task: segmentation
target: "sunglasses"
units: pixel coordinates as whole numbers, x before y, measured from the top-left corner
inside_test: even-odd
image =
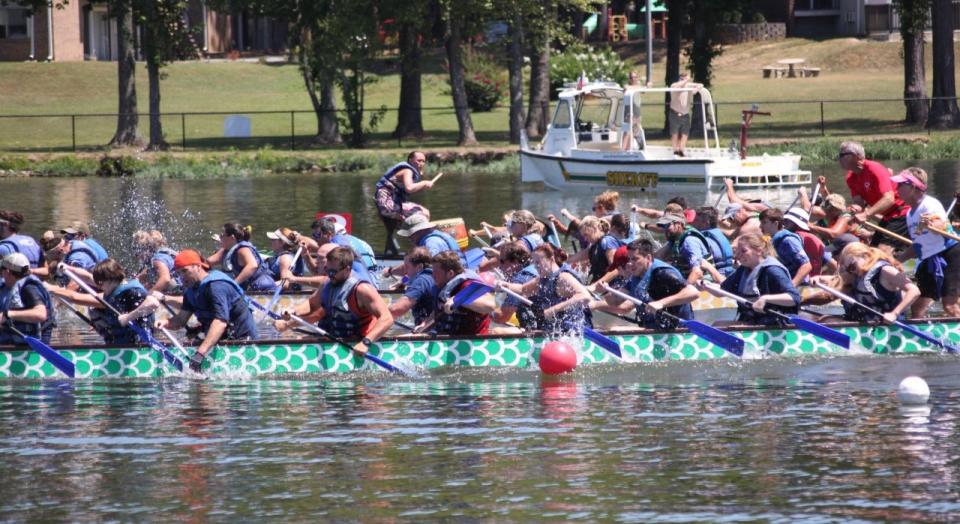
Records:
[[[64,234],[63,237],[66,241],[71,241],[75,239],[76,238],[76,234]]]
[[[327,268],[325,271],[326,275],[330,278],[332,278],[338,274],[339,272],[343,271],[344,268],[335,269],[333,268]]]

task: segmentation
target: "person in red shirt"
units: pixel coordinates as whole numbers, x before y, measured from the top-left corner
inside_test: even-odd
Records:
[[[880,227],[903,236],[908,236],[906,218],[909,208],[897,194],[895,185],[891,180],[891,172],[880,163],[866,159],[863,147],[860,143],[847,141],[841,144],[837,159],[841,167],[847,171],[846,183],[851,193],[853,203],[864,207],[863,211],[853,215],[856,221],[862,223],[875,216],[881,216]],[[891,253],[897,241],[877,231],[870,244]]]

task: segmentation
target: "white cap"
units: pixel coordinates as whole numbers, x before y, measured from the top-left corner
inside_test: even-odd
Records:
[[[0,263],[3,267],[17,273],[21,273],[30,268],[30,262],[24,254],[17,252],[5,256]]]
[[[292,245],[293,243],[289,238],[282,234],[281,230],[279,229],[272,232],[267,232],[266,235],[269,239],[274,240],[280,240],[287,245]]]

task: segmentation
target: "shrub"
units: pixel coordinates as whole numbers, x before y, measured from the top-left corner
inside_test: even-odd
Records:
[[[574,44],[569,46],[562,52],[551,56],[550,67],[551,99],[555,99],[558,91],[564,84],[576,82],[583,72],[591,80],[606,80],[624,84],[628,81],[629,67],[615,52],[609,49],[596,49],[584,44]]]
[[[499,102],[504,94],[504,85],[502,81],[504,70],[496,61],[495,57],[472,48],[467,48],[463,54],[465,74],[465,87],[468,105],[472,112],[486,112],[492,110]],[[449,86],[449,77],[447,81]]]

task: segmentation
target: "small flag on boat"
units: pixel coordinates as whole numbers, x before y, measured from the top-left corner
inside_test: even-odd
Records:
[[[588,82],[588,80],[586,76],[585,71],[582,70],[580,77],[578,79],[576,88],[579,89],[577,90],[583,89],[584,85]]]

